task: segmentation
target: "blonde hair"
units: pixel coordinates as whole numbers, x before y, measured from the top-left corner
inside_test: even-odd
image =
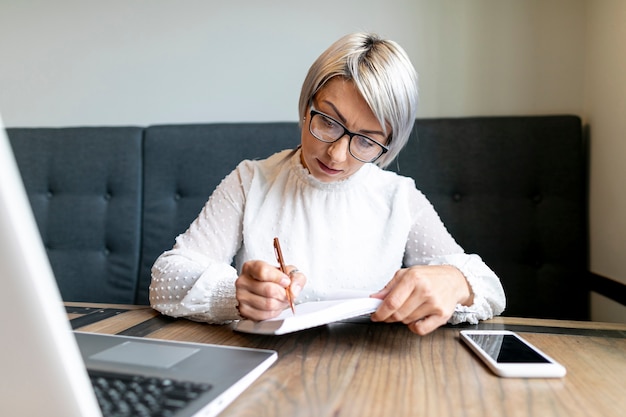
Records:
[[[332,77],[340,76],[352,81],[384,129],[387,122],[391,127],[391,132],[383,132],[389,136],[388,146],[390,150],[374,162],[383,169],[390,164],[407,142],[410,136],[416,116],[418,96],[417,74],[405,51],[394,41],[381,39],[378,35],[369,33],[352,33],[344,36],[335,42],[317,58],[310,68],[302,86],[299,103],[300,126],[304,119],[314,96]]]

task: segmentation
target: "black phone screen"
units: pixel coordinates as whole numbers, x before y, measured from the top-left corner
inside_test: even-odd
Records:
[[[550,363],[547,359],[538,353],[513,335],[497,334],[482,335],[476,334],[472,334],[468,336],[473,340],[498,363]]]

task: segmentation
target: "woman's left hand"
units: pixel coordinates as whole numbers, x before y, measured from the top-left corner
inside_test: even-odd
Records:
[[[471,289],[465,277],[457,268],[447,265],[420,265],[398,270],[391,281],[381,291],[371,296],[384,301],[371,317],[373,321],[388,322],[401,322],[407,324],[410,330],[420,335],[425,335],[446,323],[452,315],[457,304],[470,305],[474,302]]]

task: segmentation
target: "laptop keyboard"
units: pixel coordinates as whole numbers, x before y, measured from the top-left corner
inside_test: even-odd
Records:
[[[193,383],[153,377],[147,377],[89,370],[88,372],[100,407],[105,417],[121,417],[128,416],[137,417],[160,416],[165,417],[174,416],[176,412],[212,388],[210,384]]]

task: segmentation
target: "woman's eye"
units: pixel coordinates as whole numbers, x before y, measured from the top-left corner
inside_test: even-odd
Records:
[[[330,129],[336,129],[338,126],[338,124],[331,119],[327,118],[328,117],[323,117],[323,120],[326,127]]]
[[[372,141],[367,138],[360,136],[355,136],[355,138],[357,141],[358,146],[362,148],[370,148],[374,146],[376,145],[372,142]]]

